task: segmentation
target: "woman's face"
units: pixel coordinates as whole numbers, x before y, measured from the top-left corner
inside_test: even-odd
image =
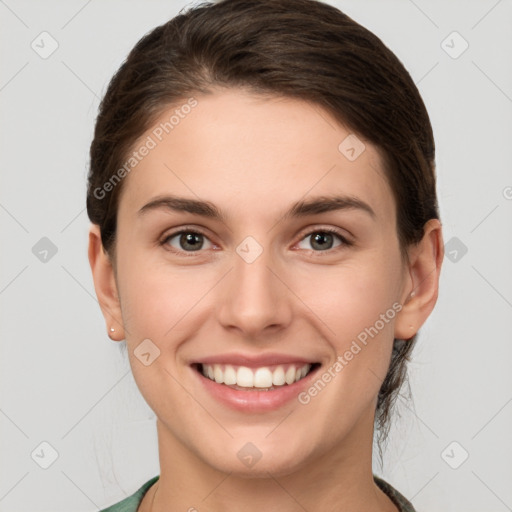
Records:
[[[137,143],[138,163],[125,178],[119,205],[115,264],[117,289],[131,367],[140,391],[159,419],[160,435],[210,466],[227,472],[284,474],[329,454],[344,455],[371,436],[378,391],[387,372],[400,309],[411,287],[408,268],[402,265],[396,229],[396,207],[375,147],[352,136],[320,107],[292,99],[264,98],[239,90],[218,90],[209,95],[195,95],[195,107],[171,107]]]

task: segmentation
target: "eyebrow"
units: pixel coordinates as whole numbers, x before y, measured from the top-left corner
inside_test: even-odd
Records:
[[[334,195],[336,196],[321,196],[296,202],[287,210],[283,216],[284,219],[320,214],[331,211],[348,210],[356,210],[364,212],[370,215],[376,221],[376,214],[369,204],[356,197],[352,196]],[[170,195],[156,197],[146,204],[139,210],[138,214],[141,215],[153,210],[164,209],[179,212],[185,212],[225,222],[225,215],[212,202]]]

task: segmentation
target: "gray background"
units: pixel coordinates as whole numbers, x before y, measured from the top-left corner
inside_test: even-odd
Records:
[[[0,0],[1,42],[0,96],[1,114],[0,259],[1,364],[0,441],[0,512],[93,511],[122,499],[159,472],[154,414],[144,402],[134,382],[124,350],[109,339],[96,299],[87,258],[88,219],[85,210],[85,180],[95,115],[108,81],[142,34],[171,18],[187,3],[182,1],[26,1]],[[512,509],[512,380],[511,363],[512,262],[512,1],[355,0],[331,2],[378,35],[398,55],[417,83],[431,116],[437,147],[438,190],[447,254],[442,270],[440,295],[436,309],[423,328],[409,368],[413,402],[400,401],[383,467],[373,467],[412,501],[419,512],[500,512]],[[41,52],[51,50],[52,39],[40,33],[46,30],[59,46],[53,54],[42,59]],[[466,40],[469,48],[458,56]]]

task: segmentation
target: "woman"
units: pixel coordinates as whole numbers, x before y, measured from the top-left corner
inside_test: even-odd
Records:
[[[376,431],[382,444],[389,430],[392,404],[405,377],[406,365],[418,331],[436,305],[443,246],[435,186],[434,140],[428,114],[413,80],[393,53],[374,35],[332,6],[312,0],[228,0],[198,5],[150,32],[136,45],[111,82],[100,107],[92,144],[87,203],[90,221],[89,256],[95,287],[109,335],[115,341],[126,340],[132,371],[142,395],[156,415],[161,473],[142,486],[136,494],[105,510],[151,512],[187,510],[232,511],[413,511],[406,497],[372,472],[372,440]]]

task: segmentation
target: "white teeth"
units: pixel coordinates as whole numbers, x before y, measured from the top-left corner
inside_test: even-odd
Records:
[[[294,366],[290,366],[286,372],[285,379],[287,385],[291,384],[296,381],[295,380],[296,372]]]
[[[214,380],[218,383],[223,383],[224,381],[223,373],[221,367],[218,365],[214,365]]]
[[[233,385],[237,383],[237,375],[234,369],[231,365],[227,365],[225,368],[224,373],[224,383],[227,385]]]
[[[254,387],[263,388],[267,388],[272,386],[273,382],[273,376],[271,371],[267,368],[258,368],[254,374]]]
[[[249,368],[245,367],[239,367],[237,373],[237,385],[243,387],[254,387],[254,374]]]
[[[285,384],[285,374],[284,370],[282,366],[279,366],[279,367],[275,369],[272,375],[272,381],[273,385],[280,386]]]
[[[236,385],[241,387],[267,389],[276,386],[290,385],[305,377],[311,369],[311,364],[307,364],[300,366],[292,364],[285,371],[283,365],[271,368],[267,367],[261,367],[254,370],[245,366],[236,367],[229,365],[223,365],[217,364],[211,365],[203,364],[201,367],[202,374],[206,377],[220,384],[230,385]]]

